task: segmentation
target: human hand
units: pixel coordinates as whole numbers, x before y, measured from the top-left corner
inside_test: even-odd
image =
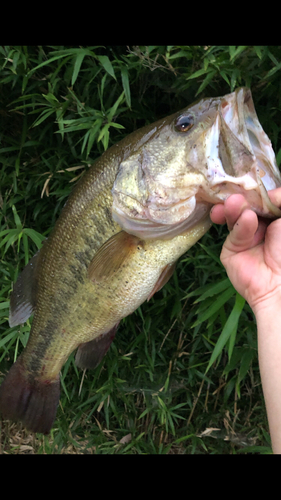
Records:
[[[259,218],[251,209],[245,198],[240,193],[229,197],[224,204],[215,205],[211,212],[211,220],[215,223],[222,224],[226,222],[230,231],[223,246],[220,258],[234,287],[248,302],[254,312],[270,304],[275,300],[281,304],[281,218],[272,222]],[[276,206],[281,206],[281,187],[268,192],[270,199]]]

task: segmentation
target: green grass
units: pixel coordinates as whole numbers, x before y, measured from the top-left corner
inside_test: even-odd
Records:
[[[250,86],[260,121],[272,141],[279,164],[281,159],[280,69],[281,65],[281,48],[276,46],[197,46],[103,47],[1,46],[0,51],[0,279],[0,380],[27,343],[31,322],[10,329],[7,322],[10,290],[19,272],[49,234],[75,182],[102,152],[130,132],[182,108],[200,97],[223,95],[242,85]],[[76,367],[73,354],[61,371],[62,393],[56,421],[49,436],[30,434],[18,424],[0,420],[0,452],[11,454],[80,454],[201,454],[272,453],[258,367],[256,325],[250,308],[232,287],[219,260],[220,250],[226,234],[226,228],[213,226],[207,235],[183,257],[169,283],[147,303],[122,322],[115,340],[100,366],[96,370],[83,372]]]

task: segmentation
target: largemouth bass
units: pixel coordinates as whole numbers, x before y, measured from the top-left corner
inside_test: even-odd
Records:
[[[250,90],[242,88],[223,97],[202,100],[168,117],[134,132],[104,153],[85,174],[73,191],[63,209],[52,232],[40,251],[33,257],[19,276],[11,295],[9,323],[11,327],[23,323],[34,313],[29,340],[25,349],[11,368],[0,388],[0,411],[7,418],[20,421],[33,432],[49,433],[54,420],[60,393],[59,373],[63,365],[71,353],[77,348],[76,364],[83,369],[96,367],[108,349],[115,335],[120,320],[130,314],[164,285],[172,275],[177,260],[208,231],[211,225],[209,213],[213,204],[222,203],[231,193],[243,193],[253,209],[260,215],[273,218],[280,217],[281,211],[271,203],[266,191],[281,186],[281,178],[270,141],[258,121]]]

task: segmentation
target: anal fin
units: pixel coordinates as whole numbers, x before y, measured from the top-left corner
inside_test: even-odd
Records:
[[[97,367],[101,361],[108,350],[115,336],[119,323],[119,321],[113,328],[104,334],[101,335],[91,341],[81,344],[78,348],[75,359],[75,362],[78,367],[82,369],[93,369]]]

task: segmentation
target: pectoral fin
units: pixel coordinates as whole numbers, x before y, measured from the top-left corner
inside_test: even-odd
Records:
[[[101,335],[93,340],[86,343],[81,344],[78,349],[75,358],[75,362],[78,367],[82,369],[93,369],[97,367],[101,361],[108,350],[115,336],[119,323],[119,321],[113,328],[106,333]]]
[[[121,231],[109,239],[98,251],[89,265],[88,272],[89,279],[95,282],[99,282],[105,279],[107,279],[113,276],[115,272],[119,270],[121,266],[125,265],[126,262],[134,252],[143,247],[143,242],[137,237],[129,234],[124,231]]]
[[[147,299],[147,301],[149,301],[155,293],[162,289],[164,286],[169,280],[173,274],[175,270],[177,261],[176,263],[169,264],[165,266],[153,289]]]
[[[20,274],[14,286],[10,299],[9,326],[12,327],[24,323],[34,311],[36,305],[37,285],[37,281],[36,274],[39,250],[31,259]]]

